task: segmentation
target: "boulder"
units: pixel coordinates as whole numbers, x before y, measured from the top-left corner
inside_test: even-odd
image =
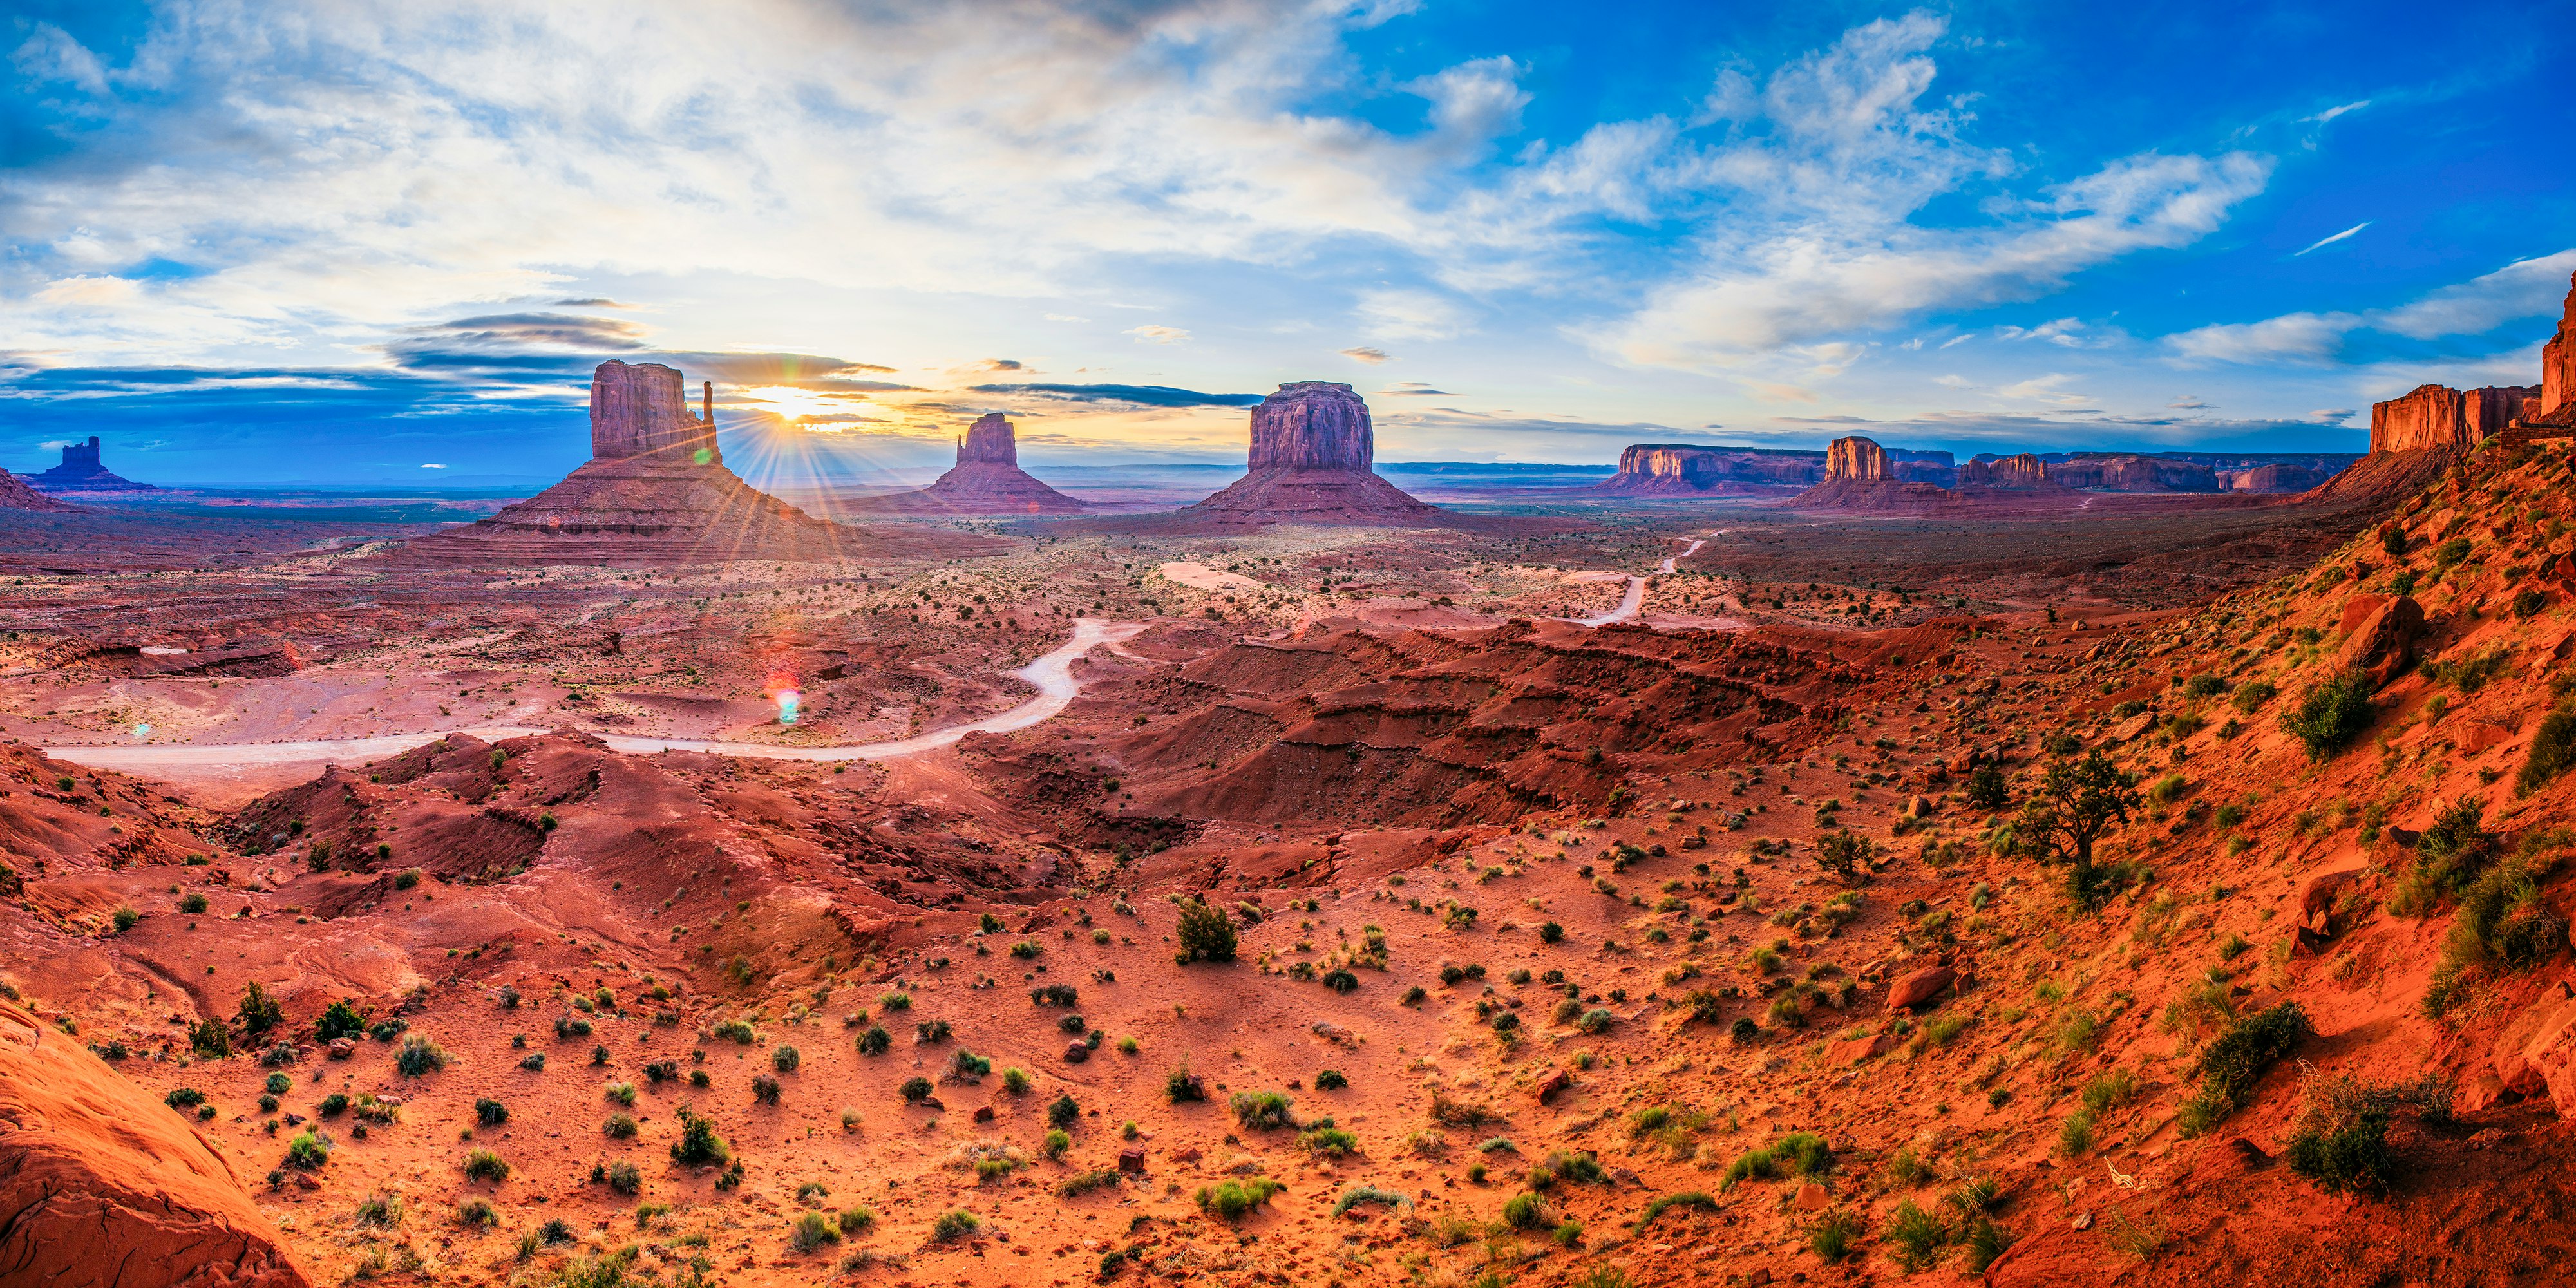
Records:
[[[261,1213],[224,1157],[195,1131],[190,1119],[166,1107],[82,1047],[14,1006],[0,1004],[0,1283],[81,1288],[308,1288],[311,1282],[272,1223]]]
[[[1572,1072],[1559,1066],[1541,1080],[1534,1089],[1535,1098],[1543,1104],[1557,1094],[1571,1089],[1575,1084]]]
[[[1825,1052],[1825,1062],[1830,1066],[1850,1067],[1862,1064],[1894,1048],[1895,1044],[1893,1037],[1883,1033],[1829,1043]]]
[[[1810,1180],[1801,1183],[1794,1195],[1793,1204],[1797,1210],[1804,1212],[1818,1212],[1831,1206],[1833,1199],[1831,1191],[1818,1182]]]
[[[1141,1175],[1146,1171],[1146,1151],[1140,1147],[1132,1147],[1121,1150],[1118,1157],[1117,1167],[1122,1174]]]
[[[335,1060],[345,1060],[351,1058],[356,1048],[354,1039],[347,1037],[339,1037],[331,1040],[328,1046],[328,1058]]]
[[[1910,973],[1895,981],[1890,988],[1887,1005],[1891,1009],[1916,1009],[1935,1001],[1955,982],[1956,974],[1949,966],[1931,966]]]
[[[2383,686],[2413,662],[2415,644],[2422,634],[2426,620],[2419,604],[2410,596],[2401,596],[2369,612],[2352,630],[2338,650],[2336,660],[2338,670],[2360,669],[2369,675],[2374,687]]]
[[[1064,1053],[1064,1059],[1067,1063],[1080,1064],[1087,1061],[1091,1053],[1091,1047],[1085,1042],[1077,1041],[1069,1044]]]
[[[2298,947],[2312,951],[2334,935],[2338,929],[2333,923],[2333,913],[2346,892],[2367,873],[2360,865],[2315,873],[2303,885],[2300,896],[2300,917],[2297,925]]]

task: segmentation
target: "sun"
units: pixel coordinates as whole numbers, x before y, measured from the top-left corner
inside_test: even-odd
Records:
[[[792,386],[762,386],[747,390],[744,396],[762,408],[789,420],[799,421],[812,417],[834,414],[846,410],[839,399],[823,392]]]

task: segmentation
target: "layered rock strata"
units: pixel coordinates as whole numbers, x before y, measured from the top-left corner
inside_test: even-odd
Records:
[[[2087,454],[2047,466],[2049,477],[2063,486],[2085,490],[2154,493],[2164,492],[2211,493],[2223,491],[2213,468],[2193,462],[2131,454]]]
[[[1959,484],[1964,487],[1980,487],[2011,490],[2041,490],[2061,486],[2049,477],[2047,465],[2035,454],[2022,453],[2007,457],[1979,456],[1959,468]]]
[[[2544,396],[2545,387],[2487,387],[2464,391],[2428,383],[2401,397],[2373,405],[2371,427],[2372,453],[2423,450],[2460,451],[2501,430],[2518,418],[2532,399]]]
[[[1793,508],[1849,510],[1871,512],[1907,512],[1942,508],[1959,502],[1959,493],[1933,483],[1900,478],[1898,463],[1874,439],[1851,435],[1828,444],[1826,480],[1787,502]]]
[[[1606,491],[1656,495],[1679,495],[1739,493],[1781,488],[1812,486],[1823,478],[1825,459],[1821,452],[1673,444],[1636,444],[1622,450],[1618,473],[1599,486]]]
[[[609,360],[597,368],[591,391],[593,459],[551,488],[479,522],[414,540],[391,556],[396,562],[425,565],[519,567],[570,564],[653,567],[745,560],[821,561],[856,552],[858,533],[820,520],[747,485],[723,465],[712,416],[691,414],[679,371],[666,365]]]
[[[1285,383],[1252,410],[1247,474],[1229,487],[1178,513],[1224,524],[1258,524],[1278,522],[1419,526],[1443,522],[1444,512],[1403,492],[1373,471],[1373,426],[1367,404],[1349,385],[1318,381]]]
[[[1023,471],[1017,463],[1015,426],[996,412],[979,417],[958,441],[955,465],[926,489],[842,503],[843,511],[856,514],[925,514],[1072,513],[1088,508],[1085,503],[1063,494]]]

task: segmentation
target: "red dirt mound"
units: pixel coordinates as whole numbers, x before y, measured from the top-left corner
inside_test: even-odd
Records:
[[[80,508],[35,490],[22,477],[6,471],[0,471],[0,509],[43,511],[70,511]]]
[[[273,1225],[251,1202],[239,1178],[178,1112],[159,1103],[66,1036],[17,1007],[0,1002],[0,1283],[78,1288],[304,1288],[310,1281]]]

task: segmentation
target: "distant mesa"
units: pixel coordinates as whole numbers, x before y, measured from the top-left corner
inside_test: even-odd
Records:
[[[593,458],[555,486],[478,522],[413,540],[387,557],[395,563],[435,566],[516,567],[581,564],[623,567],[662,567],[743,560],[828,561],[850,554],[927,553],[928,538],[861,530],[827,523],[747,485],[723,464],[712,413],[712,385],[702,385],[702,414],[692,414],[679,370],[660,364],[609,360],[595,370],[590,399]]]
[[[2042,491],[2065,488],[2066,484],[2050,478],[2047,463],[2033,453],[2020,453],[2006,457],[1982,455],[1959,467],[1958,480],[1962,487],[1979,487],[2016,491]]]
[[[2092,491],[2146,493],[2215,493],[2223,490],[2213,467],[2196,462],[2139,454],[2082,454],[2048,466],[2048,475],[2061,486]]]
[[[977,419],[958,442],[955,465],[925,489],[842,502],[838,509],[852,514],[1064,514],[1088,509],[1088,504],[1057,491],[1024,471],[1018,464],[1015,426],[1000,413],[991,413]]]
[[[1901,472],[1905,466],[1874,440],[1857,435],[1833,440],[1826,452],[1826,479],[1787,502],[1792,508],[1851,510],[1871,512],[1906,512],[1936,510],[1960,502],[1959,494],[1936,483],[1903,478]],[[1949,453],[1938,453],[1945,463]]]
[[[1126,518],[1075,521],[1085,529],[1130,532],[1209,533],[1282,523],[1390,527],[1481,526],[1485,520],[1454,514],[1410,496],[1374,472],[1373,424],[1366,402],[1347,384],[1306,380],[1283,384],[1251,410],[1247,474],[1195,505],[1171,512]]]
[[[1636,444],[1623,449],[1617,474],[1597,486],[1602,491],[1643,496],[1696,496],[1765,495],[1786,489],[1811,487],[1824,478],[1826,454],[1815,451],[1679,444]]]
[[[28,482],[43,492],[159,491],[158,487],[125,479],[103,468],[100,437],[93,435],[83,444],[63,444],[60,464],[28,478]]]

